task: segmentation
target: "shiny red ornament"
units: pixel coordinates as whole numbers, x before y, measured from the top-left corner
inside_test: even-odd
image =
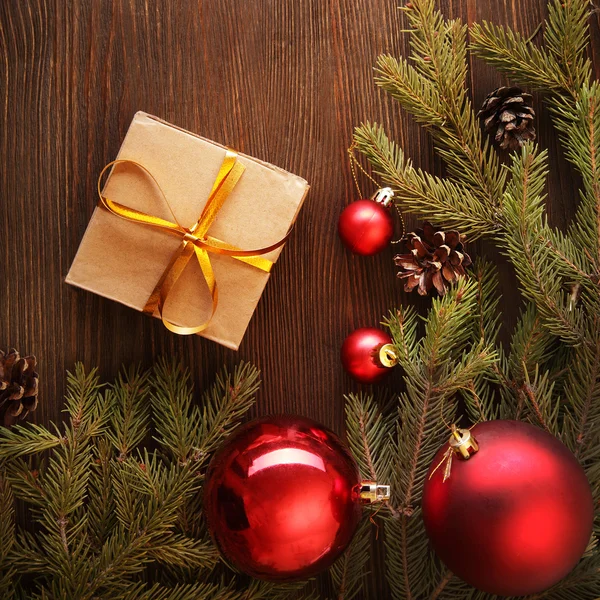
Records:
[[[449,478],[444,482],[444,471],[445,455],[449,445],[442,447],[434,459],[424,486],[422,505],[425,528],[435,551],[450,570],[469,584],[485,592],[505,596],[518,596],[539,593],[561,580],[571,571],[583,554],[591,538],[593,521],[593,499],[585,473],[572,453],[556,438],[545,431],[523,422],[498,420],[478,424],[470,431],[480,449],[467,460],[453,454]]]
[[[361,383],[370,384],[378,382],[391,372],[390,368],[382,363],[380,352],[382,347],[392,343],[391,337],[385,332],[376,328],[359,328],[352,333],[344,340],[341,350],[341,358],[343,367],[353,378]]]
[[[244,573],[261,579],[285,581],[308,578],[331,565],[350,543],[361,516],[359,473],[355,461],[335,434],[310,419],[289,415],[257,419],[235,431],[213,457],[206,476],[204,510],[212,537],[225,559]]]
[[[379,253],[390,243],[394,234],[394,224],[390,209],[381,202],[369,199],[362,199],[352,203],[344,209],[339,218],[338,225],[338,232],[343,243],[354,253],[366,256]]]

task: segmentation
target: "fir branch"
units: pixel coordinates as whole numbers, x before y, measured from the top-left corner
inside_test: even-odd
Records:
[[[417,327],[419,319],[418,314],[413,306],[398,308],[395,312],[390,312],[389,316],[382,323],[390,330],[399,364],[404,367],[411,364],[417,356],[418,349],[417,340]]]
[[[586,56],[586,49],[589,38],[588,26],[587,22],[590,14],[590,0],[551,0],[548,4],[548,18],[544,38],[545,44],[548,51],[555,59],[556,63],[560,66],[568,90],[576,90],[588,83],[591,76],[591,62]]]
[[[597,426],[600,414],[600,325],[597,316],[594,320],[594,344],[586,345],[575,349],[569,370],[564,394],[569,400],[565,415],[562,439],[587,469],[595,472],[589,473],[591,481],[598,481],[600,477],[600,469],[598,465],[600,458],[600,433]]]
[[[539,365],[536,364],[532,379],[528,371],[524,370],[525,378],[519,390],[532,417],[533,422],[555,436],[559,435],[559,415],[560,403],[553,397],[553,389],[554,385],[549,379],[549,375],[548,371],[540,372]],[[525,415],[520,415],[523,420]]]
[[[435,589],[430,597],[430,600],[437,600],[443,592],[446,587],[455,576],[452,572],[446,569],[446,573],[445,574],[438,585]]]
[[[146,435],[148,422],[148,382],[149,372],[142,373],[139,368],[133,367],[121,373],[114,385],[109,386],[106,396],[110,407],[110,420],[111,426],[107,432],[107,436],[114,446],[118,453],[117,460],[123,460],[129,456],[133,449],[141,443]]]
[[[43,545],[57,571],[68,569],[71,561],[72,545],[80,544],[87,525],[87,515],[79,515],[79,509],[83,507],[84,501],[87,494],[87,485],[91,463],[91,447],[86,444],[78,444],[73,431],[67,430],[65,444],[56,449],[50,458],[41,482],[42,487],[47,498],[47,502],[41,509],[39,521],[45,532],[41,534]]]
[[[398,518],[385,521],[385,534],[387,579],[392,595],[393,600],[419,600],[427,597],[432,583],[427,576],[429,568],[428,553],[429,544],[422,520],[420,508],[416,508],[412,516],[402,515]]]
[[[21,458],[17,458],[6,462],[3,471],[16,497],[27,502],[30,506],[41,507],[45,505],[48,500],[47,495],[40,481],[40,471],[37,469],[32,469],[29,462]]]
[[[384,483],[391,480],[393,465],[392,447],[390,443],[390,439],[396,427],[395,419],[383,414],[371,395],[361,394],[346,396],[346,427],[349,447],[359,466],[360,474],[363,479]]]
[[[254,403],[254,396],[260,385],[260,372],[252,365],[241,362],[234,370],[233,374],[223,371],[217,375],[216,383],[202,396],[201,431],[203,440],[201,452],[205,454],[213,452],[228,435],[233,432],[240,422],[241,417],[249,410]]]
[[[557,98],[553,103],[554,122],[561,135],[561,141],[565,148],[566,156],[582,175],[584,188],[581,198],[581,202],[570,229],[572,239],[579,246],[580,252],[587,250],[591,253],[588,260],[582,259],[582,269],[586,272],[593,268],[592,279],[596,284],[595,289],[598,294],[598,276],[600,269],[600,85],[595,81],[591,86],[585,85],[578,89],[578,101],[574,103]],[[580,279],[583,284],[587,284],[585,277]]]
[[[199,443],[200,436],[199,431],[200,421],[197,408],[192,406],[193,394],[189,372],[183,369],[179,363],[173,360],[160,359],[154,368],[150,383],[151,387],[150,395],[156,432],[155,440],[171,455],[183,465],[187,464],[197,452],[196,448]]]
[[[469,275],[475,280],[477,287],[476,308],[473,315],[473,342],[477,343],[481,341],[488,346],[496,343],[500,327],[500,314],[498,308],[502,296],[498,291],[499,286],[497,268],[493,263],[482,258],[478,257],[474,263]]]
[[[89,534],[91,542],[95,549],[101,548],[116,523],[116,517],[114,509],[114,497],[112,485],[113,469],[111,462],[113,456],[112,443],[103,437],[95,445],[93,449],[93,461],[91,466],[88,491],[89,491],[89,498],[87,506]]]
[[[115,590],[115,592],[104,597],[108,600],[241,600],[241,593],[234,590],[228,587],[224,587],[218,584],[208,583],[180,584],[171,588],[157,583],[151,586],[147,586],[141,582],[130,587],[126,592]]]
[[[304,581],[287,583],[276,583],[264,581],[253,580],[249,585],[246,591],[241,594],[240,600],[289,600],[293,597],[299,600],[318,600],[319,596],[316,592],[310,593],[306,596],[302,597],[298,597],[298,592],[302,592],[308,583]]]
[[[331,575],[336,589],[336,600],[352,600],[358,596],[362,589],[363,578],[367,575],[365,570],[369,559],[371,524],[369,519],[364,518],[359,526],[351,544],[341,557],[334,563],[330,570]]]
[[[108,406],[104,398],[100,393],[101,387],[97,373],[97,369],[93,369],[87,375],[84,366],[77,362],[74,373],[67,372],[67,392],[65,398],[65,412],[69,413],[71,426],[75,434],[79,437],[89,436],[94,437],[102,431],[107,416]]]
[[[64,444],[64,437],[58,433],[53,434],[45,428],[39,425],[32,423],[19,424],[10,429],[4,428],[0,428],[0,459],[9,459],[27,455],[37,454]]]
[[[480,24],[473,24],[470,29],[471,49],[474,55],[480,57],[513,80],[535,89],[548,90],[561,90],[568,93],[568,83],[564,76],[563,71],[555,57],[549,54],[543,49],[539,48],[519,33],[484,21]]]
[[[435,453],[445,437],[444,421],[453,422],[454,406],[445,400],[456,391],[456,383],[463,383],[463,377],[459,381],[454,379],[453,369],[455,356],[462,352],[469,340],[470,334],[469,328],[464,326],[475,308],[476,296],[476,287],[472,282],[462,281],[441,299],[434,299],[425,326],[425,335],[419,343],[418,358],[414,363],[407,365],[405,378],[406,392],[400,396],[399,419],[403,428],[411,432],[411,436],[399,435],[397,463],[405,466],[398,475],[395,487],[396,491],[393,497],[401,510],[406,510],[419,501],[425,474]],[[463,367],[469,370],[467,380],[489,369],[489,360],[479,360],[478,353],[466,354]]]
[[[423,124],[430,129],[441,155],[447,164],[450,175],[461,181],[466,181],[474,194],[482,201],[488,212],[495,212],[501,204],[504,174],[501,170],[498,156],[487,143],[482,143],[480,128],[471,106],[465,85],[467,69],[466,54],[466,27],[457,21],[445,21],[433,0],[415,0],[402,9],[408,18],[413,30],[410,40],[412,51],[411,57],[420,73],[433,84],[433,88],[439,97],[439,110],[442,120],[428,123],[422,118]],[[403,91],[405,70],[397,68],[400,63],[391,57],[383,56],[378,59],[376,82],[399,100],[408,111],[412,105],[406,101]],[[418,105],[415,112],[419,115]]]
[[[505,195],[504,211],[507,224],[504,244],[515,267],[522,292],[530,300],[535,303],[548,331],[560,338],[566,343],[575,346],[585,342],[585,335],[582,322],[583,316],[577,308],[571,310],[567,296],[562,290],[560,278],[555,277],[556,261],[545,245],[539,243],[538,232],[544,228],[543,215],[544,188],[547,171],[545,152],[537,152],[532,145],[524,145],[521,155],[514,155],[511,170],[511,177]]]
[[[387,137],[380,125],[366,123],[355,129],[354,142],[371,164],[374,172],[395,191],[395,199],[402,210],[413,212],[426,219],[468,233],[470,240],[497,231],[500,226],[494,211],[490,211],[484,203],[467,186],[457,182],[441,179],[415,169],[399,147]]]
[[[542,321],[533,303],[529,303],[522,313],[512,335],[507,365],[508,369],[507,376],[513,386],[520,387],[525,379],[525,374],[533,371],[537,365],[545,363],[550,356],[553,339],[542,325]]]
[[[14,509],[14,499],[11,488],[8,481],[0,473],[0,595],[3,599],[10,600],[15,597],[15,586],[17,575],[17,571],[12,560],[12,552],[16,539]]]
[[[494,375],[479,375],[466,382],[462,389],[462,396],[465,402],[468,415],[472,422],[486,421],[497,417],[498,409],[494,387],[501,375],[499,366],[500,356],[492,349],[497,342],[500,326],[500,315],[498,308],[501,297],[497,290],[499,285],[496,266],[481,258],[477,258],[470,273],[477,286],[476,301],[476,309],[471,316],[472,328],[472,344],[488,347],[487,348],[493,358],[489,366]]]
[[[157,441],[183,465],[187,464],[190,460],[202,463],[227,435],[233,431],[254,401],[254,395],[260,384],[258,371],[253,365],[241,363],[232,374],[224,371],[217,376],[217,380],[210,390],[203,395],[202,408],[192,407],[192,390],[189,384],[189,374],[183,372],[180,366],[175,363],[170,364],[163,360],[158,363],[153,376],[151,398],[155,417],[154,421],[157,433]]]
[[[475,283],[462,280],[443,298],[434,300],[425,325],[425,335],[416,345],[414,360],[406,363],[404,381],[407,390],[399,399],[399,423],[396,442],[395,475],[393,482],[392,504],[395,508],[394,517],[386,527],[386,546],[388,553],[388,579],[394,598],[424,598],[431,584],[424,576],[430,563],[422,558],[428,554],[426,537],[418,515],[425,475],[435,454],[448,435],[444,423],[454,422],[455,404],[449,401],[457,389],[490,370],[495,359],[494,352],[483,346],[469,347],[472,330],[464,324],[469,323],[477,302],[477,287]],[[456,354],[462,356],[461,367],[455,372]],[[400,345],[395,338],[396,347]]]

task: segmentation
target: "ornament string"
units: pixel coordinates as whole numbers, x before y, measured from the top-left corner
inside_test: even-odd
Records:
[[[351,172],[356,188],[360,197],[364,197],[357,177],[356,168],[375,185],[378,190],[381,186],[363,167],[357,159],[355,153],[357,146],[356,142],[353,142],[347,151],[348,153]],[[401,225],[401,233],[397,240],[391,240],[391,244],[398,244],[401,242],[406,231],[405,221],[402,213],[395,202],[394,203]]]
[[[222,206],[240,179],[245,169],[244,165],[237,161],[237,154],[233,149],[228,149],[204,208],[197,222],[190,227],[186,227],[179,223],[163,190],[156,179],[145,166],[135,161],[128,159],[118,159],[107,164],[99,174],[97,188],[101,206],[118,217],[143,225],[152,227],[181,237],[181,244],[174,254],[147,301],[143,313],[151,315],[157,312],[166,328],[175,333],[182,335],[195,334],[205,330],[209,325],[218,307],[218,288],[210,258],[210,253],[230,256],[266,272],[270,271],[273,263],[261,256],[281,247],[290,235],[291,230],[280,240],[266,247],[250,250],[243,250],[206,234]],[[113,201],[103,195],[102,181],[106,171],[120,164],[133,166],[142,171],[155,185],[173,217],[174,222],[141,212]],[[193,256],[197,259],[204,279],[211,295],[212,305],[210,315],[203,323],[193,326],[180,326],[164,318],[163,311],[167,298]]]

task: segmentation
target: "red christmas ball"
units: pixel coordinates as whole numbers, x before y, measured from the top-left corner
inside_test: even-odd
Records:
[[[225,559],[241,571],[261,579],[285,581],[308,578],[331,565],[350,543],[361,516],[359,473],[355,461],[334,433],[313,421],[302,417],[288,415],[258,419],[238,428],[213,457],[206,476],[204,510],[212,537]]]
[[[380,252],[389,244],[394,234],[394,228],[393,219],[389,208],[374,200],[362,199],[352,203],[344,209],[339,218],[338,227],[339,235],[343,242],[352,252],[362,255],[372,255]]]
[[[545,431],[523,422],[498,420],[477,424],[471,432],[480,449],[467,460],[455,455],[452,459],[450,475],[444,483],[444,466],[434,470],[443,461],[449,445],[442,447],[434,459],[424,486],[422,508],[425,527],[433,548],[450,570],[465,581],[482,591],[503,596],[517,596],[538,593],[558,582],[571,571],[583,554],[591,537],[593,521],[593,503],[591,491],[585,473],[572,453],[557,439]]]
[[[380,359],[380,351],[382,346],[393,343],[391,337],[385,332],[376,328],[360,328],[351,333],[345,340],[341,349],[341,358],[344,369],[356,380],[362,383],[369,384],[378,382],[391,372],[390,368],[383,365]]]

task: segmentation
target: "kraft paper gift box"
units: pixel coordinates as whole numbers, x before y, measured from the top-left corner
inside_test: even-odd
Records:
[[[102,191],[104,197],[129,208],[157,217],[189,227],[197,223],[207,202],[227,151],[223,146],[183,130],[140,111],[134,117],[116,159],[134,161],[144,167],[153,177],[129,162],[114,164]],[[182,246],[182,238],[162,230],[120,218],[99,205],[95,209],[66,279],[68,283],[142,311],[174,255]],[[267,247],[284,238],[295,220],[309,187],[306,181],[279,168],[240,153],[236,158],[246,169],[218,212],[208,231],[208,235],[243,250]],[[208,326],[200,335],[237,350],[269,278],[269,273],[233,257],[209,252],[209,256],[218,288],[218,306]],[[170,293],[164,307],[163,316],[176,325],[190,327],[206,321],[211,314],[212,298],[198,260],[193,255]],[[279,247],[263,256],[272,262],[276,261],[283,248]],[[172,215],[162,195],[161,190],[172,209]]]

